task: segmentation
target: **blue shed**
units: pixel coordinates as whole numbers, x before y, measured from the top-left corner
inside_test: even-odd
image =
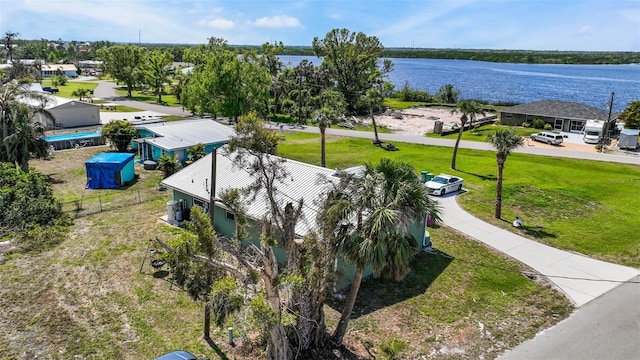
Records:
[[[134,155],[129,153],[100,153],[85,162],[87,177],[87,188],[92,189],[116,189],[130,181],[134,178]]]

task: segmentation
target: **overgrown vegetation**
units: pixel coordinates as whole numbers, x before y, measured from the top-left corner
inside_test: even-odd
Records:
[[[54,198],[52,188],[48,178],[34,171],[30,172],[25,172],[14,167],[9,163],[0,163],[0,239],[6,239],[19,246],[20,251],[40,251],[48,249],[62,241],[66,235],[66,228],[69,224],[69,219],[62,212],[62,207],[60,202]]]

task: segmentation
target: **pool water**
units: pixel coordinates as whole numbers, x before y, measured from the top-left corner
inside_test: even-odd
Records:
[[[102,137],[101,133],[97,132],[86,132],[82,133],[74,133],[54,135],[44,137],[43,139],[48,142],[64,141],[69,140],[74,140],[90,138],[97,137]]]

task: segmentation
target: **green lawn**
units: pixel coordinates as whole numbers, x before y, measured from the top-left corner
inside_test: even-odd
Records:
[[[133,90],[131,100],[155,104],[158,104],[158,96],[148,92]],[[177,102],[175,95],[163,94],[162,99],[163,105],[172,106],[177,106],[181,105]],[[116,90],[117,96],[127,96],[127,92],[126,88],[121,88]]]
[[[640,229],[638,211],[640,203],[640,166],[517,154],[512,154],[506,163],[504,175],[503,218],[510,221],[517,215],[524,220],[525,227],[521,230],[522,234],[553,246],[578,252],[604,260],[636,267],[640,266],[640,245],[636,239]],[[459,171],[450,170],[452,149],[401,143],[394,143],[401,151],[391,152],[372,146],[370,140],[329,136],[327,140],[327,168],[343,168],[386,157],[408,161],[419,171],[426,170],[436,173],[444,172],[464,177],[467,193],[459,197],[459,201],[464,208],[480,218],[513,231],[508,222],[493,219],[497,167],[494,152],[459,149],[457,162]],[[285,140],[278,147],[279,155],[314,164],[320,163],[320,147],[319,134],[285,133]]]
[[[76,90],[82,88],[82,89],[91,90],[95,89],[99,84],[96,82],[70,82],[68,81],[66,85],[62,86],[56,86],[60,91],[54,95],[67,98],[78,98],[75,96],[70,95]],[[43,79],[42,82],[42,86],[51,86],[51,79]]]
[[[463,132],[461,140],[472,141],[485,141],[487,135],[494,133],[497,129],[506,128],[511,128],[515,129],[517,134],[524,137],[528,137],[532,134],[538,132],[544,131],[545,130],[531,128],[517,127],[512,127],[505,125],[500,125],[486,124],[474,129],[468,130]],[[427,137],[437,138],[452,139],[456,139],[458,135],[458,131],[444,136],[439,134],[429,133],[426,134]]]

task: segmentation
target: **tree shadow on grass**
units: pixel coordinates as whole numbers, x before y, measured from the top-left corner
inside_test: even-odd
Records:
[[[526,226],[522,226],[522,231],[527,235],[536,238],[556,238],[557,236],[556,234],[548,232],[549,231],[544,230],[544,228],[540,226],[528,226],[524,225]]]
[[[395,281],[391,279],[379,279],[369,278],[363,281],[359,291],[357,300],[352,314],[352,318],[358,317],[423,294],[429,287],[446,269],[455,258],[434,248],[432,252],[421,252],[416,255],[411,264],[411,271],[403,281]],[[344,301],[333,300],[329,302],[329,306],[340,312],[344,305]],[[349,287],[342,291],[348,293]]]
[[[457,169],[457,171],[462,173],[470,175],[478,178],[482,180],[489,181],[496,181],[497,179],[497,177],[496,176],[492,174],[486,175],[477,174],[469,172],[462,170]]]

